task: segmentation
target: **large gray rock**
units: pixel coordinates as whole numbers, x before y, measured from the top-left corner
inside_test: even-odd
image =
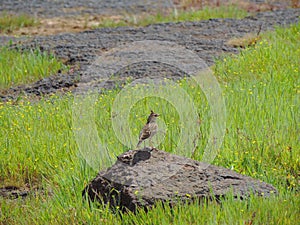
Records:
[[[171,205],[175,204],[179,201],[191,201],[204,198],[214,198],[219,199],[230,192],[236,198],[244,199],[252,193],[257,195],[266,197],[277,192],[273,186],[250,177],[239,174],[231,170],[175,155],[156,149],[145,148],[142,150],[131,150],[120,155],[116,163],[111,167],[106,170],[100,172],[95,179],[91,181],[83,191],[83,196],[87,196],[91,200],[96,200],[105,203],[110,203],[111,207],[120,206],[123,210],[127,209],[134,211],[139,207],[147,209],[159,201],[166,202]]]

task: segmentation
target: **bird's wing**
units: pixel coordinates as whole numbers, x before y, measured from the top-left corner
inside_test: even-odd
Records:
[[[146,125],[146,127],[145,125],[140,133],[139,139],[142,140],[144,140],[150,137],[151,133],[151,131],[148,125]]]

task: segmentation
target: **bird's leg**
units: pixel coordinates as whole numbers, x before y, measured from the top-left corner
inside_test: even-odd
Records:
[[[149,138],[149,144],[152,149],[153,147],[152,138]]]
[[[136,149],[138,149],[140,147],[141,141],[139,139],[138,145],[137,143]]]

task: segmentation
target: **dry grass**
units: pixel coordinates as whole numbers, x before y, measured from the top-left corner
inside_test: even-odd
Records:
[[[227,45],[240,48],[244,48],[255,45],[260,39],[260,36],[256,34],[250,33],[248,34],[247,34],[242,37],[237,38],[233,38],[231,39],[226,42]]]
[[[266,1],[266,3],[257,3],[244,0],[215,0],[211,1],[207,0],[174,0],[173,2],[176,4],[178,8],[186,10],[193,9],[201,9],[204,7],[217,7],[224,6],[235,5],[246,11],[251,12],[267,11],[272,10],[280,9],[290,7],[296,8],[300,7],[300,5],[299,0],[285,0],[281,1],[273,0]]]

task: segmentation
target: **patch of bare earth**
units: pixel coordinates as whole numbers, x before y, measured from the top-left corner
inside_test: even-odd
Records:
[[[102,21],[108,20],[117,22],[124,18],[121,16],[90,16],[85,16],[69,17],[60,17],[48,18],[40,19],[38,25],[33,27],[25,27],[15,31],[11,32],[11,35],[52,35],[62,33],[70,33],[79,32],[87,30],[93,29],[98,26],[102,23]]]
[[[134,21],[138,22],[149,15],[149,13],[141,13],[136,15],[132,15],[121,13],[122,14],[102,15],[91,15],[85,14],[78,16],[65,16],[63,15],[59,17],[43,18],[39,19],[38,25],[31,27],[24,27],[11,32],[9,35],[14,35],[18,36],[25,35],[33,36],[40,35],[53,35],[61,33],[74,33],[94,29],[107,22],[111,24],[118,24],[120,21],[125,23],[130,21],[129,25],[134,25]],[[193,10],[198,10],[204,7],[215,7],[235,5],[236,6],[251,13],[256,12],[271,11],[293,7],[295,8],[300,7],[299,1],[293,0],[278,1],[274,0],[266,1],[266,3],[259,3],[255,1],[237,0],[219,0],[215,1],[201,0],[173,0],[174,4],[177,9],[186,11]],[[80,8],[67,8],[62,10],[67,14],[68,14],[74,11],[84,11]],[[174,9],[170,9],[169,12],[173,10]]]

